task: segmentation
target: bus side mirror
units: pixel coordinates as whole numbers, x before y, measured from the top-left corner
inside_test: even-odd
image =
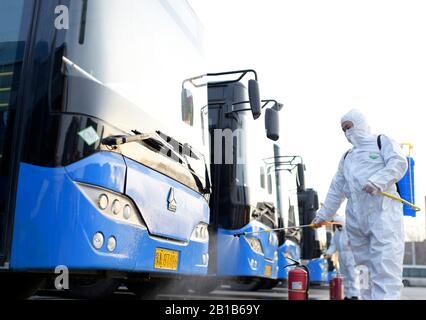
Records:
[[[279,138],[279,115],[277,111],[273,109],[267,109],[265,115],[265,127],[267,135],[267,136],[270,140],[277,141]]]
[[[273,109],[277,111],[281,111],[283,109],[284,105],[285,104],[280,103],[276,103],[273,108]]]
[[[182,89],[181,96],[182,119],[182,121],[192,126],[193,125],[194,107],[193,96],[191,91],[187,89]]]
[[[298,188],[298,192],[301,192],[305,190],[305,166],[303,163],[299,163],[298,165],[297,163],[297,176]]]
[[[255,80],[249,80],[249,97],[251,109],[253,116],[254,119],[258,119],[260,117],[261,113],[261,104],[259,88],[258,82]]]

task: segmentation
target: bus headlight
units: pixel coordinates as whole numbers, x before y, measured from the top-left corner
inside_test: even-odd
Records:
[[[107,248],[109,252],[113,252],[115,250],[116,246],[117,243],[115,238],[112,235],[108,240],[107,244]]]
[[[101,210],[105,210],[108,206],[109,200],[107,195],[103,193],[103,194],[100,195],[98,199],[98,205]]]
[[[98,250],[102,248],[104,241],[104,237],[102,233],[100,232],[96,232],[98,233],[95,233],[92,240],[92,245],[93,243],[94,248]]]
[[[197,225],[193,231],[191,236],[191,240],[196,241],[204,242],[208,242],[209,238],[208,227],[208,225],[204,223],[201,223]]]
[[[256,253],[263,254],[263,249],[260,240],[255,238],[246,236],[245,238],[246,240],[249,244],[252,250],[256,252]]]
[[[253,259],[250,259],[248,260],[250,268],[254,270],[257,270],[258,263],[257,261]]]
[[[131,217],[131,207],[129,205],[125,205],[127,206],[124,206],[123,211],[123,216],[125,220],[129,220]]]
[[[118,215],[120,212],[121,208],[121,204],[119,200],[114,200],[113,204],[112,205],[112,211],[114,215]]]

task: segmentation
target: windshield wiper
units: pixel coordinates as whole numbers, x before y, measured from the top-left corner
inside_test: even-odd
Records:
[[[147,140],[153,140],[157,142],[159,146],[163,147],[163,142],[158,139],[155,135],[159,136],[155,133],[139,133],[141,134],[129,135],[119,135],[109,136],[105,138],[102,140],[102,144],[105,145],[112,147],[132,142],[139,142]]]
[[[202,193],[206,194],[210,194],[210,186],[209,182],[205,187],[202,182],[191,166],[185,154],[183,156],[179,154],[171,144],[170,144],[157,133],[141,133],[135,130],[132,131],[136,134],[134,135],[119,135],[111,136],[107,137],[102,140],[102,144],[111,147],[117,147],[117,146],[132,142],[144,142],[158,150],[167,149],[165,150],[169,151],[180,160],[180,162],[185,164],[193,177],[198,188]],[[190,155],[189,156],[198,160],[201,155],[197,152],[199,154],[196,154],[194,149],[188,144],[183,145],[191,150]],[[206,173],[207,175],[207,168]]]
[[[171,145],[158,134],[156,133],[141,133],[137,132],[137,134],[133,135],[121,135],[111,136],[107,137],[102,140],[102,144],[107,146],[114,147],[125,144],[133,142],[140,142],[144,141],[155,148],[160,150],[165,149],[171,152],[183,162],[186,162],[186,160],[176,152],[173,146]]]

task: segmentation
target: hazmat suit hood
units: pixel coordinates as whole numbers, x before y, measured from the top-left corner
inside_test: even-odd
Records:
[[[361,145],[365,141],[371,137],[371,130],[369,125],[364,115],[357,109],[353,109],[350,111],[341,118],[341,123],[344,123],[346,121],[351,121],[353,124],[353,128],[346,130],[345,135],[349,142],[356,147]]]

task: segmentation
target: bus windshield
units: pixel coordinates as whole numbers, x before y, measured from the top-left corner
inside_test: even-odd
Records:
[[[69,6],[70,26],[66,33],[66,57],[69,97],[67,111],[82,113],[98,117],[112,124],[121,125],[120,129],[147,132],[160,131],[183,143],[188,143],[198,151],[205,153],[208,143],[204,136],[207,131],[207,119],[203,114],[203,109],[207,104],[207,87],[200,76],[206,73],[203,52],[202,25],[186,1],[166,0],[153,1],[149,0],[93,0],[91,1],[72,1]],[[81,91],[86,86],[85,82],[92,86],[92,100],[84,104],[81,100]],[[101,98],[106,89],[110,92],[108,98]],[[127,100],[131,107],[122,102]],[[110,98],[119,96],[121,100]]]

